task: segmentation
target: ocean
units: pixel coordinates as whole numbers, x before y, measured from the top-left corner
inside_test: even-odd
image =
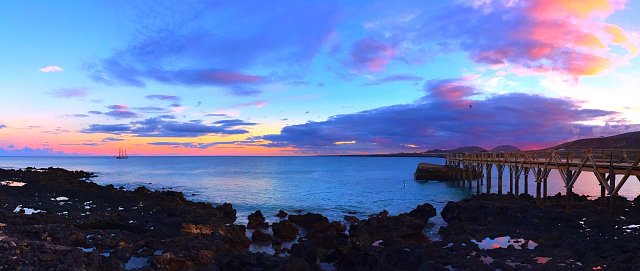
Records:
[[[210,202],[214,204],[229,202],[238,210],[238,223],[246,223],[248,213],[261,210],[270,221],[276,220],[274,216],[280,208],[291,213],[302,212],[319,212],[333,220],[339,220],[347,214],[363,217],[386,210],[393,214],[411,211],[417,204],[430,203],[439,211],[450,201],[457,201],[468,197],[476,191],[475,187],[470,190],[448,182],[418,182],[413,180],[413,174],[419,162],[444,163],[443,158],[411,157],[230,157],[143,157],[133,156],[128,159],[119,160],[112,157],[0,157],[0,168],[54,167],[95,172],[99,176],[92,180],[101,185],[111,184],[131,190],[141,185],[155,190],[168,189],[182,191],[189,200]],[[574,192],[595,197],[599,195],[601,189],[592,173],[583,172],[576,184]],[[619,193],[633,199],[640,193],[640,185],[636,177],[631,177]],[[552,172],[549,178],[549,195],[565,191],[558,172]],[[509,191],[508,171],[505,170],[503,191]],[[535,185],[530,176],[529,193],[535,193]],[[433,218],[433,223],[442,225],[441,217]],[[497,173],[493,172],[493,186],[497,184]]]

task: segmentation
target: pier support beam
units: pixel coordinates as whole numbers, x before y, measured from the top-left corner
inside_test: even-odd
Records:
[[[549,177],[545,176],[543,178],[543,198],[546,198],[547,197],[548,187],[548,178]]]
[[[573,185],[570,180],[572,180],[575,173],[571,170],[567,170],[565,174],[566,174],[566,179],[568,182],[566,185],[566,195],[565,193],[566,199],[566,207],[565,205],[566,210],[571,210],[572,199],[573,195],[572,188],[573,190]]]
[[[472,187],[473,176],[474,172],[473,171],[473,165],[470,165],[468,168],[468,187],[470,191]]]
[[[536,198],[539,199],[541,198],[541,193],[542,169],[540,168],[536,168],[538,169],[534,169],[534,175],[536,178]]]
[[[528,180],[530,168],[529,167],[525,167],[524,170],[524,194],[529,194],[528,191]]]
[[[515,166],[513,167],[514,171],[515,191],[515,195],[517,196],[521,193],[518,192],[520,191],[519,187],[519,183],[521,171],[521,167],[517,166]]]
[[[489,194],[491,193],[491,176],[493,164],[489,163],[485,165],[486,169],[486,193]]]
[[[513,184],[514,186],[513,180],[514,182],[513,178],[514,176],[513,171],[513,167],[510,166],[509,169],[509,193],[512,193],[513,195],[513,187],[514,189]]]
[[[609,191],[610,197],[610,209],[613,213],[615,210],[615,200],[616,194],[614,190],[616,186],[616,176],[615,171],[613,167],[610,167],[609,173],[610,189],[612,191]]]
[[[481,170],[482,172],[482,165],[478,165],[476,169],[480,174],[477,176],[476,177],[476,194],[478,195],[480,194],[480,190],[482,177]]]
[[[501,195],[502,195],[503,177],[504,165],[498,164],[496,166],[498,173],[498,188],[497,186],[498,194]]]
[[[606,209],[606,188],[603,184],[599,182],[600,188],[600,195],[601,207],[604,209]],[[594,174],[599,175],[601,180],[606,180],[606,174],[604,173],[594,172]]]

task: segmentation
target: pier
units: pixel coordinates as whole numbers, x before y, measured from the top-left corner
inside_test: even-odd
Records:
[[[460,153],[447,155],[445,165],[451,177],[468,184],[476,183],[476,194],[492,192],[492,173],[495,166],[497,174],[497,194],[504,194],[503,187],[505,168],[508,169],[509,179],[509,192],[517,196],[522,193],[529,194],[529,181],[535,182],[535,198],[542,198],[547,197],[548,177],[552,170],[557,170],[562,179],[567,195],[572,195],[578,179],[581,174],[594,174],[597,181],[600,186],[600,198],[606,207],[606,198],[616,197],[627,181],[633,177],[640,182],[640,150],[613,150],[552,150],[540,151]],[[571,196],[567,196],[567,207],[570,208],[571,202]],[[614,208],[612,200],[608,200],[610,208]],[[469,173],[461,176],[460,171]],[[470,174],[474,172],[480,172],[480,174]]]

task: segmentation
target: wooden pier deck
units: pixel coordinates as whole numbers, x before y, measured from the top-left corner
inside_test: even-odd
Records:
[[[640,182],[640,150],[610,150],[557,150],[510,152],[491,153],[493,152],[451,154],[446,156],[446,166],[466,172],[481,171],[481,178],[474,178],[471,173],[464,176],[455,176],[461,181],[470,183],[476,180],[477,193],[480,193],[483,177],[486,177],[486,193],[490,193],[492,182],[491,174],[495,165],[498,175],[498,180],[497,190],[498,194],[502,194],[503,173],[505,168],[509,168],[509,192],[518,195],[520,194],[520,179],[524,180],[524,193],[528,193],[529,178],[531,174],[536,185],[536,198],[547,197],[547,179],[552,170],[558,171],[564,183],[566,190],[566,195],[571,195],[579,176],[584,173],[593,173],[601,188],[601,198],[603,199],[607,196],[617,196],[620,190],[632,176]],[[621,176],[620,180],[616,176]]]

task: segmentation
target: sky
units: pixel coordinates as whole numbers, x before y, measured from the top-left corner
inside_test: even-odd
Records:
[[[640,104],[637,99],[640,82],[640,1],[608,0],[552,0],[347,1],[148,1],[6,1],[0,11],[0,155],[116,155],[121,147],[133,155],[298,155],[415,152],[475,145],[489,149],[506,143],[525,149],[545,148],[573,139],[604,136],[640,130]]]

